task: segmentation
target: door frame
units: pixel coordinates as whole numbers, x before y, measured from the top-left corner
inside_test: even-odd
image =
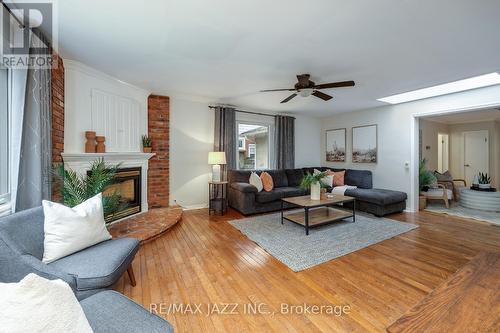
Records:
[[[419,177],[419,130],[420,132],[419,120],[424,117],[455,114],[473,111],[483,110],[500,107],[500,102],[487,104],[466,107],[454,109],[438,111],[432,111],[412,114],[412,117],[410,127],[410,145],[411,149],[410,160],[410,185],[409,206],[408,211],[413,212],[418,212],[419,208],[419,183],[418,185]]]
[[[438,170],[439,172],[443,173],[447,170],[449,170],[450,156],[450,142],[449,133],[439,133],[438,131]],[[443,142],[439,140],[440,138],[441,137],[446,137],[446,170],[443,166],[443,160],[444,162],[443,155]],[[439,171],[439,165],[441,165],[441,170]]]

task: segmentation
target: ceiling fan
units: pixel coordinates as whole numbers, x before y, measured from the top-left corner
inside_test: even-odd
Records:
[[[344,81],[331,83],[321,84],[316,85],[313,81],[310,80],[310,74],[301,74],[297,76],[298,82],[294,86],[294,88],[284,89],[279,89],[261,90],[260,92],[292,91],[296,91],[294,93],[282,101],[280,102],[285,103],[289,101],[298,95],[305,97],[312,95],[321,99],[325,101],[332,99],[333,97],[318,90],[325,89],[345,87],[351,87],[355,85],[355,81]]]

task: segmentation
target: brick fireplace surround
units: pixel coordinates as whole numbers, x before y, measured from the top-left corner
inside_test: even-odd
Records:
[[[149,160],[148,181],[148,204],[149,208],[169,207],[169,118],[169,97],[156,95],[150,95],[148,99],[148,134],[153,140],[153,148],[152,152],[157,154]],[[64,150],[64,114],[65,110],[64,97],[65,92],[64,75],[64,64],[62,59],[56,54],[53,55],[58,64],[56,68],[52,69],[52,84],[51,89],[52,97],[52,159],[53,163],[62,163],[62,158],[61,154]],[[61,201],[60,192],[54,187],[52,197],[52,201]]]

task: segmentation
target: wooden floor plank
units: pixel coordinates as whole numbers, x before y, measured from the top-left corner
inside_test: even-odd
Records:
[[[244,217],[233,210],[222,216],[209,216],[207,210],[185,211],[182,221],[164,235],[141,248],[133,263],[138,285],[133,289],[126,277],[121,278],[115,288],[150,308],[151,303],[172,304],[201,304],[204,311],[202,315],[176,312],[162,313],[163,317],[169,320],[178,332],[382,332],[448,278],[481,252],[500,252],[500,227],[428,212],[397,214],[389,217],[396,220],[418,224],[419,228],[347,255],[300,272],[295,273],[233,227],[227,222]],[[324,314],[296,313],[292,314],[281,313],[281,305],[299,305],[305,303],[312,305],[348,305],[351,311],[340,316]],[[235,302],[239,306],[237,314],[207,314],[207,307]],[[264,304],[265,312],[256,314],[244,313],[243,307],[249,304]]]

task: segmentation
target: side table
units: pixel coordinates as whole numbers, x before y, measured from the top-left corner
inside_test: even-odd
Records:
[[[209,184],[209,216],[212,212],[215,214],[219,213],[222,215],[226,213],[228,206],[227,195],[227,191],[228,181],[223,181],[217,182],[209,181],[208,186]]]

